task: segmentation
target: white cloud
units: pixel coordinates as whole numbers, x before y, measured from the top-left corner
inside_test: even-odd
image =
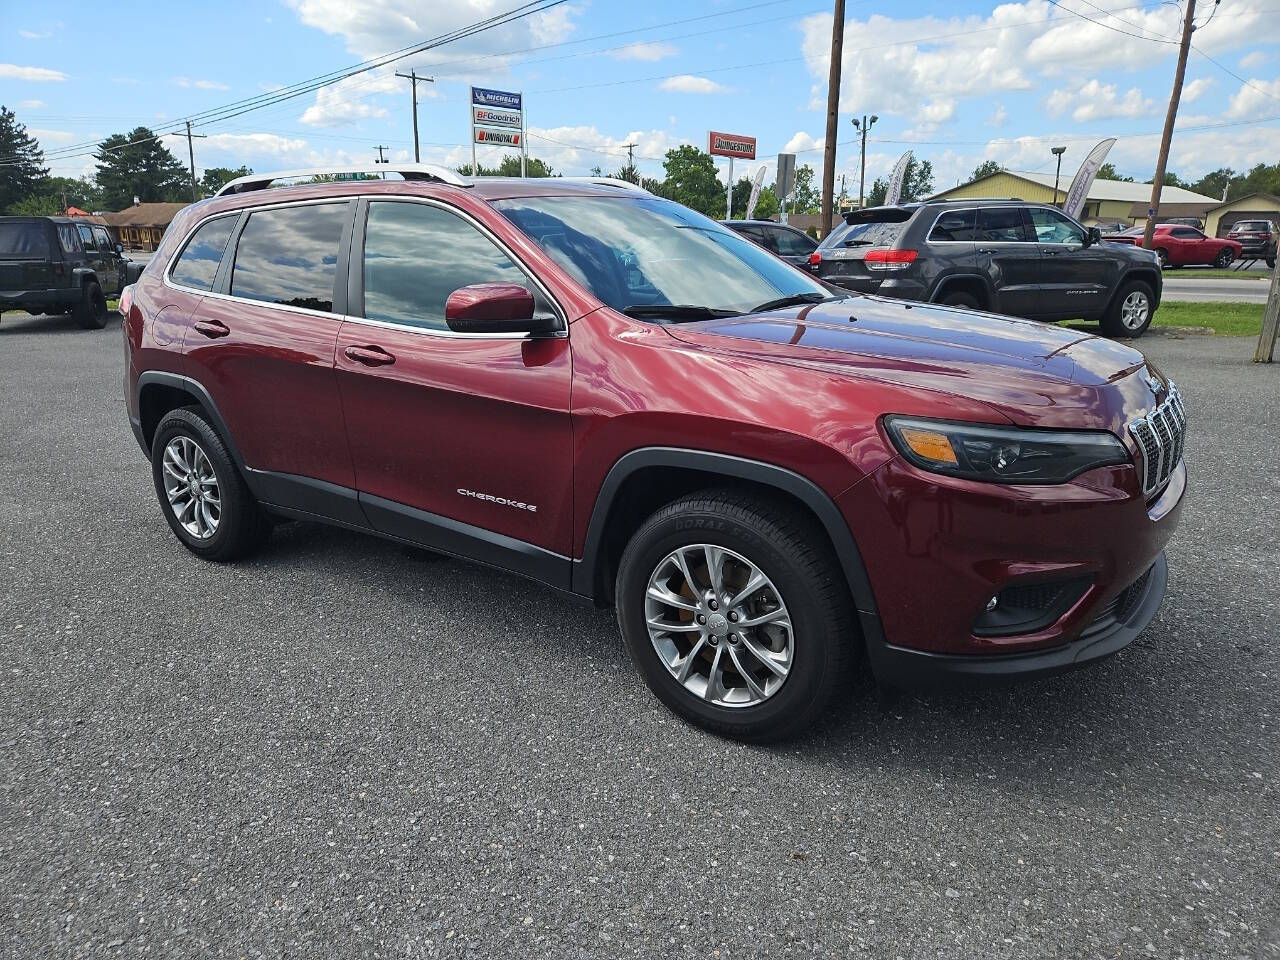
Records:
[[[193,88],[205,90],[212,90],[225,91],[231,88],[227,85],[220,82],[204,79],[192,79],[185,77],[173,77],[173,83],[182,88]]]
[[[1216,81],[1210,77],[1203,77],[1195,79],[1184,85],[1181,97],[1181,103],[1191,103],[1199,99]]]
[[[632,143],[636,166],[647,175],[661,176],[661,163],[667,151],[684,141],[665,130],[632,130],[619,137],[603,133],[594,126],[564,126],[547,128],[532,126],[529,130],[529,152],[550,163],[555,170],[570,175],[584,175],[597,165],[608,175],[626,164],[628,156],[626,144]],[[501,157],[504,151],[494,149],[491,160],[486,161],[483,149],[479,158],[482,163],[492,163]],[[469,153],[464,162],[470,161]]]
[[[21,109],[38,109],[47,105],[44,101],[36,99],[29,99],[18,101],[17,106]]]
[[[77,135],[67,131],[29,128],[28,133],[43,144],[67,144],[77,141]]]
[[[1275,113],[1280,94],[1280,78],[1270,82],[1251,78],[1247,84],[1242,84],[1239,90],[1231,96],[1225,115],[1231,119],[1244,119],[1259,115],[1265,110]]]
[[[650,43],[634,43],[610,52],[610,56],[618,59],[654,62],[671,57],[679,52],[677,47],[667,43],[654,42]]]
[[[1240,69],[1249,70],[1255,69],[1262,65],[1267,59],[1267,55],[1261,51],[1255,51],[1241,58],[1238,62]]]
[[[1046,108],[1051,116],[1059,116],[1068,109],[1072,109],[1071,118],[1078,123],[1085,123],[1096,120],[1117,117],[1137,117],[1151,112],[1155,101],[1145,97],[1140,89],[1134,86],[1121,96],[1115,85],[1102,83],[1095,78],[1090,80],[1078,89],[1059,89],[1052,92],[1045,100]]]
[[[825,143],[825,137],[814,137],[804,131],[797,131],[786,143],[780,152],[785,153],[793,153],[797,154],[822,151]]]
[[[366,118],[387,116],[388,111],[376,103],[365,102],[366,97],[405,91],[406,82],[395,77],[393,70],[357,76],[317,90],[315,102],[304,111],[300,118],[301,122],[310,126],[341,126]],[[435,94],[429,83],[419,87],[419,96]]]
[[[46,39],[53,36],[53,31],[33,31],[25,29],[18,29],[19,37],[30,40]]]
[[[703,94],[713,94],[729,92],[729,88],[707,78],[685,74],[666,79],[661,82],[660,88],[666,91],[682,93]]]
[[[999,128],[1006,125],[1008,118],[1008,113],[1004,103],[998,103],[986,120],[988,126]]]
[[[285,137],[270,133],[231,134],[227,133],[210,134],[202,143],[202,150],[208,148],[227,152],[239,157],[264,157],[275,158],[296,154],[306,149],[309,145],[305,139]]]
[[[48,68],[0,63],[0,78],[21,80],[35,82],[61,82],[67,79],[66,75],[60,71]]]

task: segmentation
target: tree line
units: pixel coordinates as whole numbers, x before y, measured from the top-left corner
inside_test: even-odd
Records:
[[[1270,165],[1259,163],[1245,173],[1238,172],[1228,167],[1223,167],[1208,173],[1196,180],[1184,180],[1172,171],[1166,172],[1162,185],[1186,189],[1201,195],[1230,201],[1256,193],[1280,195],[1280,162]],[[1136,182],[1134,177],[1122,175],[1111,162],[1105,162],[1099,169],[1096,179],[1129,182]],[[985,161],[974,169],[970,182],[988,177],[1001,172],[1005,169],[997,161]],[[1067,177],[1062,184],[1064,191],[1071,181]]]

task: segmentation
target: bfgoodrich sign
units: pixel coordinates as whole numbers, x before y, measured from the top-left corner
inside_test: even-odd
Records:
[[[710,155],[752,160],[756,158],[756,138],[730,134],[714,131],[709,131],[709,151]]]

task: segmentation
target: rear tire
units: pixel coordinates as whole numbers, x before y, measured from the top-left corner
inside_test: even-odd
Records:
[[[105,297],[99,284],[93,280],[82,284],[81,298],[74,311],[74,317],[77,324],[84,329],[103,329],[107,322],[107,310]]]
[[[1157,248],[1155,252],[1161,268],[1166,270],[1170,265],[1168,251],[1162,248]]]
[[[969,293],[960,291],[946,294],[940,302],[945,305],[955,306],[967,309],[975,310],[979,309],[979,303],[976,297]]]
[[[208,560],[222,562],[236,560],[257,550],[269,536],[271,525],[245,483],[220,436],[199,408],[190,407],[173,410],[159,422],[152,445],[153,481],[162,512],[175,536],[194,554]]]
[[[1223,248],[1213,262],[1213,267],[1220,269],[1227,269],[1235,259],[1234,252],[1228,248]]]
[[[1133,280],[1123,285],[1113,300],[1101,322],[1102,332],[1109,337],[1135,338],[1141,336],[1149,328],[1154,312],[1154,296],[1151,287],[1143,281]]]
[[[839,564],[818,523],[797,508],[743,491],[716,489],[691,494],[658,510],[635,533],[623,554],[616,581],[617,616],[632,659],[653,693],[672,711],[691,722],[719,734],[750,742],[774,742],[799,734],[826,710],[836,692],[847,689],[857,631],[852,602]],[[669,623],[677,630],[650,629],[654,623]],[[768,622],[747,623],[763,616]]]

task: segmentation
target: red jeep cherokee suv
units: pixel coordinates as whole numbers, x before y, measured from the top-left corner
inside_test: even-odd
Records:
[[[1125,647],[1152,620],[1166,590],[1165,546],[1176,526],[1186,478],[1181,456],[1186,416],[1178,391],[1131,348],[1070,330],[953,308],[838,293],[706,217],[618,180],[464,179],[442,167],[399,167],[402,179],[272,185],[304,174],[247,177],[181,212],[124,305],[128,410],[168,524],[187,549],[212,561],[234,560],[263,544],[274,517],[329,522],[496,566],[615,607],[631,656],[655,694],[678,714],[741,739],[773,740],[801,730],[842,689],[862,651],[879,681],[907,687],[958,678],[1052,674]]]

